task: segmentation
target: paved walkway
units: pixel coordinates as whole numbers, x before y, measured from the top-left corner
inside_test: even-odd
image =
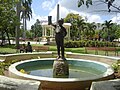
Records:
[[[21,41],[18,43],[23,44],[27,44],[27,42],[30,42],[32,44],[43,44],[41,45],[48,43],[46,42],[42,42],[30,41]],[[16,42],[12,40],[11,39],[11,44],[15,44]]]
[[[5,60],[0,59],[0,62],[3,62]]]

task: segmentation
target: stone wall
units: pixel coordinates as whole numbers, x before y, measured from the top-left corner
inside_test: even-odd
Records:
[[[92,84],[90,90],[120,90],[120,79],[115,79],[113,80],[106,81],[94,82]]]
[[[53,57],[52,52],[36,52],[38,53],[34,52],[36,53],[24,53],[10,54],[4,55],[0,55],[0,60],[5,60],[3,61],[8,62],[12,60],[25,60],[32,59],[45,58],[52,58]]]
[[[38,90],[40,85],[40,82],[39,81],[29,80],[25,80],[15,79],[4,76],[0,76],[0,90]]]

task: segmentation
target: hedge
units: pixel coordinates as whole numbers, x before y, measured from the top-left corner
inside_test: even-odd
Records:
[[[79,41],[65,41],[64,47],[65,46],[67,48],[73,48],[86,47],[106,47],[104,46],[110,47],[114,47],[118,45],[114,42],[102,41],[86,40],[81,40]]]

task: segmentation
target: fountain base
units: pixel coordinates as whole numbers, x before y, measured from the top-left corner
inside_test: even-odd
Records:
[[[54,60],[53,67],[53,77],[60,78],[65,78],[69,77],[69,68],[67,60],[62,60],[64,59],[60,58],[56,60]]]

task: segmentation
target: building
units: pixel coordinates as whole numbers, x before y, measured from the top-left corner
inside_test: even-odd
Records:
[[[42,34],[42,41],[47,41],[48,36],[50,39],[50,41],[54,41],[55,35],[54,27],[50,25],[49,26],[47,22],[43,23],[42,24],[42,29],[43,27],[42,31],[43,29]],[[67,34],[67,36],[65,38],[68,40],[70,40],[70,29],[71,23],[65,23],[62,25],[66,28]]]

